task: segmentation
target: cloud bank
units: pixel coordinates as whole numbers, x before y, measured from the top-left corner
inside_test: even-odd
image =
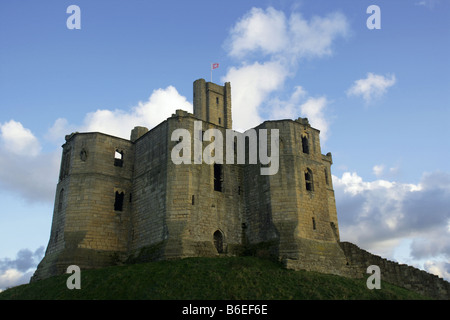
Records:
[[[28,283],[36,268],[38,264],[43,257],[45,248],[42,246],[37,249],[34,252],[28,249],[23,249],[18,252],[16,258],[12,259],[6,258],[0,259],[0,291],[4,290],[9,287],[16,286],[22,284]]]
[[[418,184],[399,183],[385,180],[365,181],[355,173],[345,172],[341,177],[333,176],[333,181],[336,198],[337,209],[339,213],[340,234],[346,238],[341,241],[349,241],[357,244],[365,249],[385,257],[392,258],[397,247],[407,238],[409,243],[409,255],[411,260],[424,261],[423,265],[418,267],[434,273],[449,278],[450,242],[450,174],[442,172],[425,173]]]

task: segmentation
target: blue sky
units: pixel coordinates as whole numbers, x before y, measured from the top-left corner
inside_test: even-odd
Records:
[[[332,152],[334,161],[332,169],[341,238],[387,258],[409,264],[450,279],[450,171],[448,167],[450,130],[448,126],[450,95],[450,3],[444,0],[362,1],[339,0],[303,1],[284,0],[272,1],[19,1],[0,1],[0,168],[0,289],[28,281],[48,242],[62,145],[66,134],[76,131],[100,131],[128,138],[131,128],[136,125],[154,126],[180,108],[190,111],[192,107],[192,82],[200,77],[210,81],[210,62],[217,62],[221,66],[213,71],[213,82],[231,81],[234,129],[245,130],[267,119],[307,117],[314,126],[321,130],[322,153]],[[81,10],[81,29],[69,30],[66,26],[68,5],[77,4]],[[366,22],[371,14],[365,12],[370,5],[378,5],[381,13],[381,29],[368,29]]]

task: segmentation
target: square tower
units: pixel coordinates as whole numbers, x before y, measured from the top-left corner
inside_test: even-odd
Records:
[[[194,106],[194,115],[200,119],[228,129],[232,129],[231,100],[231,87],[229,82],[225,83],[223,87],[211,82],[207,82],[203,79],[199,79],[194,82],[193,96]]]

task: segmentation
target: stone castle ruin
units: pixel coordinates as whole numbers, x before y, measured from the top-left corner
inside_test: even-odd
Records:
[[[67,136],[63,146],[59,180],[56,191],[51,233],[45,256],[39,265],[31,281],[37,280],[64,273],[69,265],[76,265],[83,269],[104,267],[118,264],[202,256],[241,255],[250,254],[275,257],[289,268],[309,270],[351,277],[362,277],[371,262],[384,263],[390,274],[399,275],[392,282],[435,297],[450,298],[450,284],[437,277],[422,271],[377,257],[349,243],[341,243],[331,173],[332,157],[330,153],[322,154],[318,130],[312,127],[306,118],[266,121],[254,128],[257,138],[232,130],[231,88],[230,83],[219,85],[200,79],[193,84],[193,114],[180,110],[151,130],[144,127],[134,127],[128,140],[97,132],[73,133]],[[261,169],[271,165],[258,161],[249,161],[263,140],[259,133],[268,132],[267,140],[276,131],[279,140],[273,145],[269,143],[267,155],[278,150],[278,169],[275,174],[261,174]],[[233,140],[222,144],[224,160],[209,164],[198,158],[197,149],[205,150],[212,142],[211,136],[206,140],[210,128]],[[181,150],[184,158],[190,150],[192,161],[176,164],[173,160],[173,152],[182,144],[191,148]],[[191,141],[173,137],[173,131],[183,129],[190,133]],[[240,151],[245,154],[245,164],[236,160]],[[379,264],[383,280],[383,266]]]

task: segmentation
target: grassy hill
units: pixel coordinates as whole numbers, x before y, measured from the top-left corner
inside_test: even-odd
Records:
[[[351,279],[312,272],[287,270],[278,263],[269,260],[252,257],[225,257],[223,258],[193,258],[119,266],[93,270],[81,270],[81,290],[68,290],[66,284],[69,274],[53,277],[45,280],[8,289],[0,294],[0,299],[43,299],[47,300],[60,299],[101,299],[151,299],[164,300],[168,299],[185,300],[265,300],[318,299],[322,300],[375,299],[383,300],[412,299],[422,299],[426,298],[413,292],[382,282],[380,290],[368,290],[365,279]]]

